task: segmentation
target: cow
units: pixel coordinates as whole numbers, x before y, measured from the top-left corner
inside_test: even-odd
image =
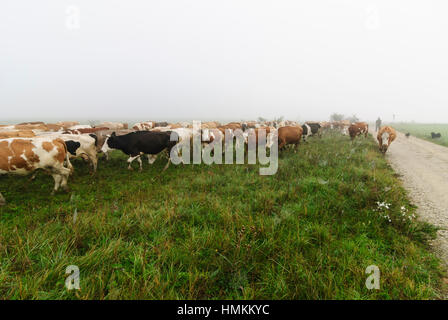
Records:
[[[134,124],[132,128],[137,131],[147,131],[155,127],[155,122],[151,121],[146,121],[148,122],[142,122]]]
[[[155,128],[158,127],[165,127],[169,125],[169,123],[167,122],[155,122],[154,126]]]
[[[331,122],[323,121],[324,122],[320,122],[320,127],[321,125],[322,130],[327,131],[331,129],[332,129],[332,124]]]
[[[91,164],[93,168],[93,172],[96,172],[97,168],[97,155],[96,146],[97,142],[95,136],[76,134],[47,133],[41,133],[40,136],[43,137],[50,137],[59,138],[63,140],[66,144],[69,154],[70,158],[80,158],[87,159]]]
[[[79,124],[79,125],[70,126],[68,129],[70,130],[85,129],[90,129],[93,127],[90,125],[83,125]]]
[[[202,122],[201,124],[201,128],[204,129],[211,129],[218,128],[219,125],[220,127],[220,124],[216,122],[212,121],[208,122]]]
[[[441,133],[437,133],[431,132],[431,137],[432,139],[441,138]]]
[[[47,128],[46,131],[53,132],[61,132],[68,128],[66,128],[63,126],[58,124],[53,124],[49,123],[45,124],[46,128]]]
[[[377,138],[379,145],[379,150],[384,154],[386,153],[392,142],[396,139],[397,135],[395,129],[389,126],[385,126],[380,129],[378,133]]]
[[[47,131],[47,128],[45,124],[26,124],[20,125],[22,124],[16,124],[18,125],[14,125],[14,129],[17,130],[32,130],[35,132],[42,132]]]
[[[303,130],[303,128],[299,126],[285,126],[278,129],[278,149],[280,150],[288,144],[292,144],[296,147],[299,145],[302,138]]]
[[[68,129],[63,132],[65,134],[89,134],[94,133],[100,131],[109,130],[109,128],[105,127],[97,127],[93,128],[84,128],[72,129]]]
[[[47,137],[35,137],[31,138],[13,138],[0,140],[0,174],[8,174],[27,175],[39,169],[41,169],[53,176],[55,182],[53,194],[61,187],[68,192],[67,183],[69,176],[72,172],[73,168],[69,160],[67,149],[63,140],[57,138]],[[5,201],[0,192],[0,205],[4,205]],[[67,167],[64,166],[64,160],[67,164]]]
[[[354,123],[349,126],[348,130],[351,140],[353,140],[358,136],[364,134],[366,138],[368,134],[368,124],[364,122],[356,122],[358,123]]]
[[[65,128],[63,129],[67,129],[73,126],[81,124],[79,122],[75,121],[60,121],[62,122],[57,122],[56,124],[61,126]]]
[[[96,127],[94,128],[102,127],[106,127],[111,130],[127,130],[128,128],[128,124],[126,123],[108,122],[104,122],[94,126]]]
[[[117,149],[128,155],[129,155],[128,164],[128,169],[132,170],[131,164],[136,158],[140,166],[140,171],[142,171],[142,162],[140,156],[146,154],[148,157],[148,162],[152,164],[155,160],[154,156],[167,149],[170,154],[172,148],[178,143],[178,136],[174,131],[173,136],[173,142],[171,138],[172,131],[161,132],[147,131],[139,131],[119,136],[113,133],[106,140],[101,150],[105,153],[112,149]],[[163,170],[164,171],[167,169],[170,163],[171,159],[169,158],[167,163]]]
[[[302,135],[304,143],[308,137],[318,134],[320,134],[321,125],[318,123],[317,123],[308,122],[303,125],[302,126],[303,133]]]
[[[126,134],[133,132],[135,132],[135,130],[129,129],[124,129],[120,130],[101,130],[88,135],[92,136],[92,135],[96,137],[96,149],[97,153],[103,152],[101,151],[102,147],[104,144],[106,139],[114,132],[118,136]],[[106,160],[109,160],[109,152],[105,152]]]
[[[0,131],[0,139],[4,139],[17,137],[28,138],[36,136],[32,130],[26,130],[18,131],[20,130],[15,130],[13,131]]]
[[[36,121],[32,122],[24,122],[17,124],[20,125],[41,125],[45,124],[44,122],[40,121]]]

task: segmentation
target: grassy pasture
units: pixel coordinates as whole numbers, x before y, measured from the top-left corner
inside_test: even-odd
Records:
[[[448,124],[429,124],[407,123],[398,123],[393,125],[393,127],[401,132],[405,133],[409,132],[412,135],[419,138],[424,139],[437,144],[443,145],[448,147]],[[442,136],[441,138],[431,139],[431,132],[439,133],[440,132]]]
[[[90,177],[88,166],[80,160],[73,161],[76,171],[69,182],[72,192],[49,196],[53,185],[52,177],[40,173],[33,182],[26,177],[0,176],[0,190],[9,203],[0,209],[0,297],[4,299],[326,299],[425,299],[438,297],[442,274],[439,262],[428,248],[427,240],[435,235],[435,229],[412,218],[415,209],[410,203],[392,170],[378,151],[373,139],[358,138],[352,145],[348,137],[329,133],[321,139],[315,138],[301,145],[297,154],[292,150],[281,151],[277,175],[260,177],[257,165],[198,165],[172,166],[161,175],[165,161],[159,159],[151,166],[144,162],[144,172],[128,171],[124,155],[117,151],[110,162],[100,160],[97,174]],[[77,265],[80,269],[80,290],[68,291],[64,286],[67,265]],[[365,285],[366,277],[365,270],[368,265],[377,265],[381,272],[380,290],[368,290]],[[390,203],[390,209],[378,208],[377,201]]]

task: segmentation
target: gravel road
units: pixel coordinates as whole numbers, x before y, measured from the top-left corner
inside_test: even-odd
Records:
[[[391,165],[398,174],[400,174],[405,188],[409,191],[410,196],[414,204],[418,206],[418,213],[420,218],[432,224],[445,229],[438,231],[438,238],[431,243],[435,251],[443,260],[448,267],[448,148],[414,137],[406,138],[404,134],[397,132],[397,138],[391,145],[386,156]],[[375,138],[376,134],[372,132]]]

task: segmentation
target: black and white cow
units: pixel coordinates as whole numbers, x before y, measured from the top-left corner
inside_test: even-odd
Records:
[[[320,133],[320,131],[321,125],[318,123],[304,123],[306,124],[302,125],[303,132],[302,137],[303,137],[303,141],[306,141],[307,138],[316,134]]]
[[[142,162],[140,156],[146,154],[148,157],[148,161],[151,165],[155,161],[158,154],[166,149],[167,149],[170,154],[172,148],[176,145],[179,139],[177,133],[168,131],[164,132],[146,131],[139,131],[119,136],[118,136],[113,132],[109,138],[107,138],[101,150],[105,153],[112,149],[117,149],[128,155],[129,155],[128,164],[128,169],[132,170],[131,164],[136,158],[139,163],[141,172],[142,168]],[[171,159],[169,158],[167,163],[163,170],[167,169],[170,163]],[[171,141],[171,134],[173,133],[173,141]]]

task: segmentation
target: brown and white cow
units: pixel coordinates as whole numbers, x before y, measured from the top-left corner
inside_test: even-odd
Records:
[[[353,140],[358,136],[364,134],[366,138],[368,134],[368,124],[364,122],[356,122],[358,123],[354,123],[349,126],[348,131],[351,139]]]
[[[33,131],[29,130],[25,130],[19,131],[20,130],[15,130],[13,131],[0,131],[0,139],[4,139],[20,137],[25,138],[34,137],[35,135]]]
[[[67,129],[73,126],[81,124],[79,122],[75,121],[60,121],[62,122],[58,122],[55,124],[60,125],[66,129]]]
[[[379,145],[379,150],[384,154],[386,153],[388,149],[392,142],[396,139],[397,135],[395,129],[389,126],[385,126],[380,129],[378,133],[377,138]]]
[[[105,127],[97,127],[93,128],[87,128],[69,129],[65,130],[64,133],[71,134],[87,134],[94,133],[100,131],[109,130],[109,128]]]
[[[109,122],[104,122],[95,126],[96,128],[101,127],[106,127],[110,129],[111,130],[124,130],[128,129],[128,125],[127,123]]]
[[[137,131],[147,131],[155,127],[155,122],[151,121],[146,121],[148,122],[141,122],[134,124],[132,128]]]
[[[63,140],[55,138],[45,137],[34,137],[32,138],[13,138],[0,140],[0,174],[8,174],[27,175],[39,169],[41,169],[53,176],[55,183],[53,193],[61,187],[68,191],[67,180],[73,168],[69,160],[67,148]],[[0,193],[0,206],[6,203]],[[63,166],[65,161],[68,167]]]
[[[80,157],[87,160],[91,163],[93,168],[93,172],[96,172],[97,168],[97,159],[96,136],[92,136],[88,134],[79,134],[45,133],[41,133],[40,136],[43,137],[49,137],[62,139],[65,142],[70,158],[78,158]]]

